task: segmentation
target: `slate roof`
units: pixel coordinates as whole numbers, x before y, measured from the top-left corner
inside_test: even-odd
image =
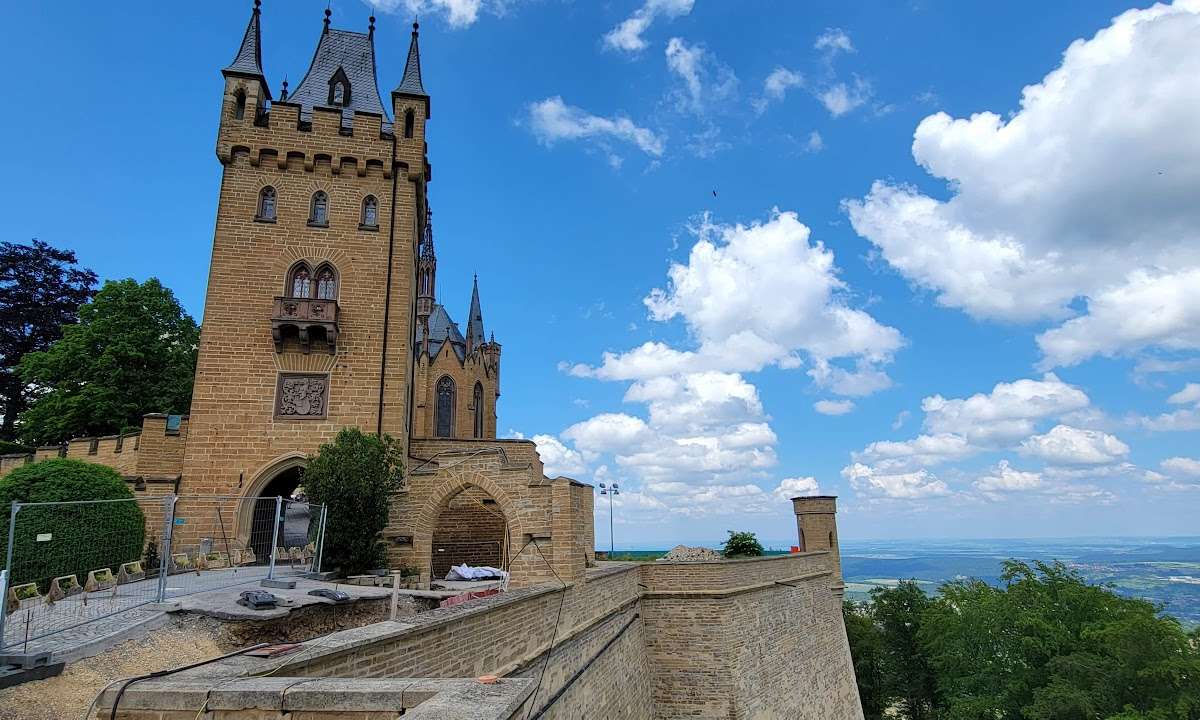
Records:
[[[430,332],[429,357],[436,357],[448,333],[452,348],[461,362],[466,358],[466,342],[457,325],[450,317],[442,304],[434,304],[429,320]],[[414,345],[419,351],[424,339],[422,326],[418,323],[415,335],[415,341]]]
[[[224,69],[227,72],[263,77],[261,62],[261,47],[260,10],[256,5],[253,11],[237,54],[231,64]]]
[[[340,68],[345,74],[350,86],[350,103],[342,107],[343,125],[350,126],[354,111],[380,114],[387,125],[388,116],[382,104],[378,90],[373,40],[369,34],[327,28],[322,34],[311,64],[304,78],[287,101],[301,105],[301,118],[310,120],[313,107],[334,108],[329,104],[330,82]]]
[[[419,24],[414,22],[411,42],[405,69],[400,83],[394,92],[402,94],[421,96],[428,96],[423,86],[421,74],[418,36]]]
[[[478,286],[477,276],[474,281],[469,316],[467,337],[470,348],[477,348],[485,342],[485,338]]]

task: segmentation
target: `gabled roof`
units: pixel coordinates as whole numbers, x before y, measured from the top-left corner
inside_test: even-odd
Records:
[[[419,29],[419,24],[414,22],[409,51],[403,76],[399,86],[395,89],[394,93],[428,97],[422,83],[418,37]]]
[[[332,29],[327,26],[321,36],[311,64],[304,78],[287,101],[301,106],[301,116],[308,120],[314,107],[339,108],[330,104],[330,82],[341,70],[349,84],[349,102],[341,107],[344,124],[349,124],[355,111],[380,114],[386,123],[388,116],[382,104],[378,90],[373,40],[369,34]]]
[[[466,342],[457,325],[450,317],[442,304],[434,304],[429,320],[430,334],[429,355],[432,358],[437,356],[448,336],[452,347],[460,361],[464,361],[466,356]],[[424,340],[423,329],[418,322],[415,334],[415,346],[419,352]]]
[[[229,66],[225,67],[223,72],[264,78],[261,61],[261,38],[260,17],[261,13],[258,0],[255,5],[237,54]],[[262,86],[266,87],[265,78]]]

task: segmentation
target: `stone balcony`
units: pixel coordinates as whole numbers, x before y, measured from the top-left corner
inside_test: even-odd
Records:
[[[303,354],[309,354],[313,340],[323,339],[330,354],[335,354],[339,331],[338,322],[339,309],[336,301],[331,299],[275,297],[271,319],[272,336],[276,352],[282,352],[285,338],[293,334],[298,338]]]

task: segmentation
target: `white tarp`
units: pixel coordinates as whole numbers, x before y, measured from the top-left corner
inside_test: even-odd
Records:
[[[476,567],[470,566],[466,564],[456,566],[452,566],[445,579],[451,580],[503,579],[508,575],[505,571],[495,568],[486,566]]]

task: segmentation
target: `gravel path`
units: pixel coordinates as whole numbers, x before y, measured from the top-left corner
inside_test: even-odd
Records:
[[[184,626],[168,626],[155,631],[145,637],[125,642],[99,655],[68,664],[60,676],[28,683],[0,691],[0,720],[67,720],[82,717],[88,706],[103,687],[113,680],[144,674],[148,671],[179,666],[224,654],[212,635]]]

